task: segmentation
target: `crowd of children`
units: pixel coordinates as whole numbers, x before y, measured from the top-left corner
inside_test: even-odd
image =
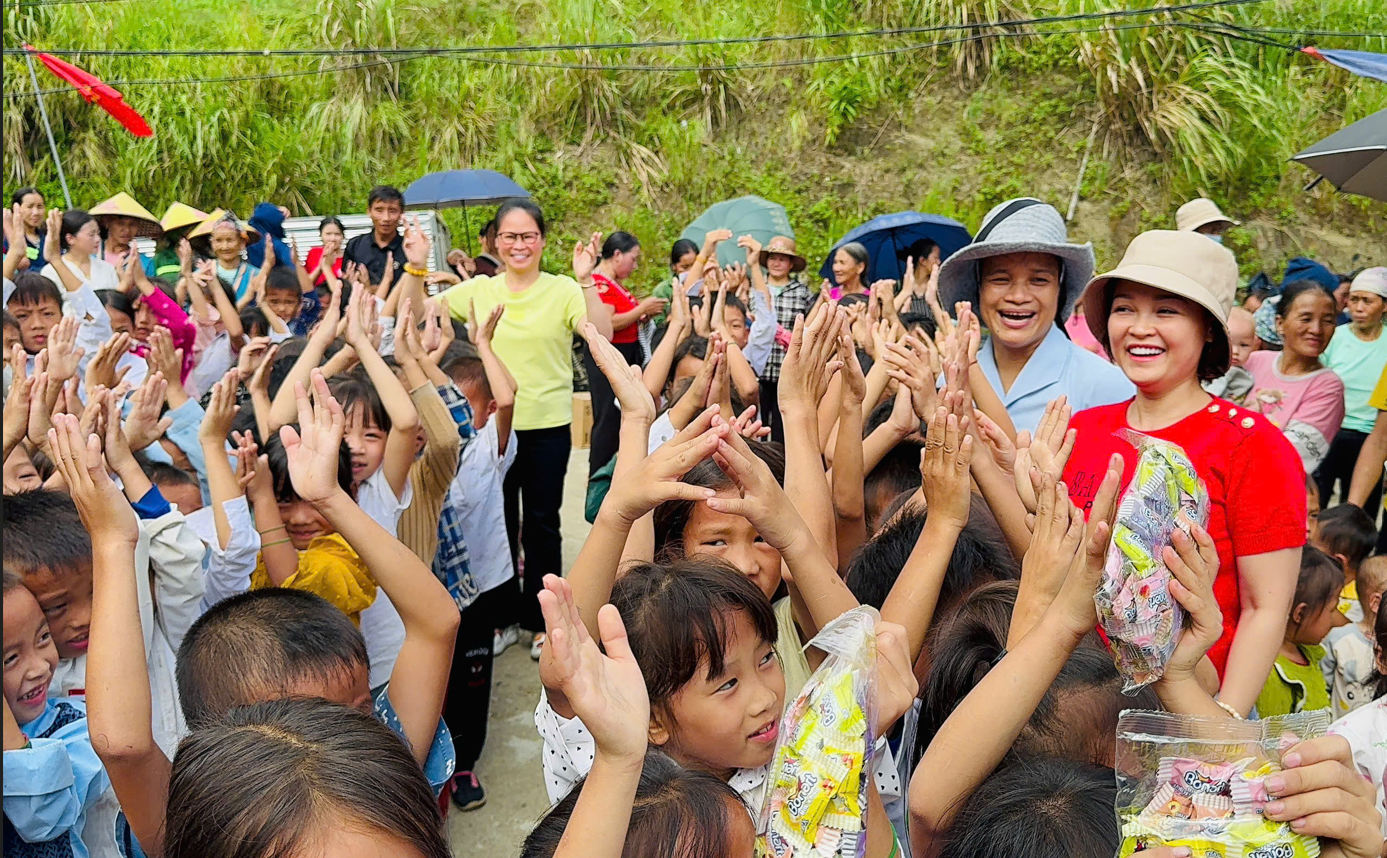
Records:
[[[374,234],[343,245],[341,222],[308,267],[283,240],[283,211],[262,204],[251,221],[174,206],[161,224],[126,196],[86,212],[45,212],[26,188],[6,215],[4,470],[4,846],[6,856],[448,856],[468,847],[446,841],[441,810],[478,808],[486,795],[474,772],[486,737],[494,656],[533,626],[542,779],[552,805],[521,846],[522,856],[781,856],[763,826],[778,742],[826,655],[810,641],[853,609],[876,610],[863,797],[844,855],[1109,857],[1118,851],[1116,728],[1124,708],[1231,721],[1330,709],[1329,735],[1282,746],[1263,812],[1335,857],[1382,858],[1387,748],[1387,556],[1376,554],[1378,508],[1352,468],[1340,487],[1314,474],[1335,442],[1376,455],[1372,437],[1335,440],[1354,395],[1313,349],[1333,295],[1307,279],[1287,284],[1274,311],[1276,340],[1236,301],[1237,263],[1208,233],[1223,220],[1137,235],[1116,267],[1097,277],[1091,247],[1070,242],[1055,209],[1028,197],[997,206],[966,249],[941,261],[936,247],[912,247],[904,283],[870,279],[866,248],[844,246],[817,297],[791,276],[805,267],[791,240],[737,237],[747,264],[717,265],[724,230],[674,248],[666,297],[636,301],[621,284],[639,260],[639,241],[625,233],[576,246],[572,279],[538,271],[547,227],[533,202],[507,202],[485,230],[491,275],[464,256],[441,278],[428,272],[431,244],[388,187],[370,199]],[[1101,635],[1095,598],[1137,463],[1137,433],[1180,446],[1208,493],[1208,521],[1184,521],[1158,553],[1185,621],[1159,679],[1131,694]],[[563,576],[558,575],[555,409],[572,391],[571,336],[581,336],[611,460],[591,463],[590,533]],[[1366,344],[1381,340],[1387,268],[1352,278],[1353,319],[1330,334]],[[147,260],[132,245],[141,222],[160,227],[159,254]],[[1371,400],[1387,427],[1387,360]],[[1201,854],[1173,844],[1146,851],[1155,858]],[[1063,333],[1072,311],[1092,348]]]

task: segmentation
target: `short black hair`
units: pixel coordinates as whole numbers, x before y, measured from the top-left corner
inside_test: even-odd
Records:
[[[674,242],[671,249],[670,256],[670,264],[671,270],[678,264],[682,257],[691,252],[697,254],[699,249],[697,245],[691,240],[682,238]]]
[[[393,186],[387,185],[377,185],[371,189],[368,195],[368,208],[377,202],[398,203],[403,209],[404,203],[403,193]]]
[[[1314,294],[1318,289],[1319,293],[1333,298],[1333,293],[1322,284],[1313,280],[1303,279],[1291,282],[1283,287],[1280,299],[1275,308],[1275,314],[1277,318],[1284,319],[1292,306],[1300,296],[1309,293]]]
[[[498,227],[501,220],[510,212],[519,210],[527,214],[535,221],[538,230],[542,236],[547,236],[547,226],[542,210],[533,200],[526,198],[511,198],[501,204],[494,219]]]
[[[1308,621],[1311,615],[1323,609],[1332,602],[1337,602],[1345,581],[1344,571],[1336,560],[1313,546],[1305,545],[1302,551],[1299,573],[1292,605],[1292,613],[1299,604],[1306,604],[1306,611],[1299,622],[1292,619],[1299,626]]]
[[[270,332],[269,323],[263,313],[257,306],[247,305],[239,311],[238,315],[246,337],[253,337],[267,336]]]
[[[352,371],[343,375],[334,376],[329,382],[330,391],[340,404],[344,413],[349,415],[357,405],[361,405],[365,415],[380,430],[387,433],[391,431],[392,423],[379,392],[369,377],[362,368],[358,367]]]
[[[200,482],[196,476],[167,463],[157,462],[150,462],[144,470],[149,480],[157,486],[184,486],[200,489]]]
[[[30,186],[26,186],[18,189],[12,194],[11,201],[11,205],[22,205],[24,197],[33,194],[39,195],[41,199],[45,199],[43,194],[36,187]]]
[[[465,384],[474,385],[487,400],[492,400],[494,396],[482,360],[478,357],[467,355],[462,355],[448,361],[443,370],[459,387]]]
[[[617,252],[627,253],[641,246],[639,240],[629,232],[618,230],[608,235],[601,248],[601,259],[609,259]]]
[[[750,323],[750,316],[749,311],[745,303],[735,294],[728,292],[724,300],[725,308],[731,308],[739,310],[742,314],[745,321]]]
[[[743,800],[730,785],[713,774],[683,767],[662,751],[652,748],[647,750],[634,798],[623,854],[635,856],[666,855],[682,858],[708,858],[725,854],[730,836],[731,813],[745,813]],[[585,779],[576,784],[526,836],[519,858],[553,858],[583,790]]]
[[[287,454],[278,432],[269,432],[269,438],[263,440],[262,452],[267,459],[276,500],[280,502],[289,503],[300,499],[293,487],[289,472]],[[338,485],[351,496],[356,497],[352,481],[351,451],[344,439],[339,446],[337,477]],[[298,423],[285,424],[298,431]]]
[[[918,328],[933,342],[937,329],[937,322],[931,314],[919,314],[907,312],[900,314],[899,318],[902,325],[908,332]]]
[[[18,329],[20,327],[17,319],[5,309],[0,312],[0,323],[5,327],[10,327]]]
[[[63,213],[60,237],[60,245],[62,250],[68,250],[70,243],[67,236],[74,235],[94,218],[85,211],[80,209],[70,209]]]
[[[283,588],[268,588],[242,593],[219,601],[191,625],[178,650],[176,672],[181,708],[190,729],[221,718],[233,708],[282,696],[303,680],[332,680],[369,663],[365,641],[356,625],[342,611],[321,597],[305,591]]]
[[[18,274],[14,280],[14,289],[6,303],[6,307],[13,305],[24,306],[38,305],[46,299],[56,302],[60,308],[63,304],[63,296],[58,287],[48,278],[36,272],[28,271]],[[105,291],[113,290],[98,290],[98,297]]]
[[[134,300],[126,293],[113,289],[96,290],[96,295],[103,307],[109,308],[128,316],[133,320],[135,313]]]
[[[725,668],[727,630],[731,614],[744,614],[761,640],[773,644],[777,641],[777,623],[771,602],[752,581],[727,563],[709,558],[662,563],[643,563],[630,568],[614,585],[610,599],[624,621],[632,651],[644,675],[652,710],[666,707],[671,699],[702,670],[709,679],[720,675]]]
[[[993,773],[963,801],[944,838],[939,858],[985,858],[1026,855],[1030,858],[1107,858],[1117,850],[1122,836],[1113,809],[1116,799],[1116,779],[1113,769],[1062,760],[1042,760],[1011,766]]]
[[[655,533],[655,548],[657,556],[674,557],[683,556],[683,533],[698,502],[691,500],[666,500],[657,505],[653,514]],[[699,462],[686,472],[681,481],[690,485],[718,490],[735,489],[735,482],[709,457]],[[750,441],[747,445],[751,452],[767,466],[778,483],[783,486],[785,475],[785,455],[783,446],[777,442]]]
[[[277,265],[270,270],[266,277],[265,290],[292,291],[297,294],[301,293],[302,289],[295,271],[289,267]]]
[[[5,495],[3,503],[3,564],[22,575],[46,570],[56,576],[66,574],[91,574],[92,548],[90,538],[71,498],[64,492],[47,489]]]
[[[1318,513],[1318,542],[1323,551],[1331,555],[1342,555],[1346,558],[1350,569],[1355,569],[1373,552],[1377,537],[1376,527],[1372,517],[1359,506],[1348,503],[1342,503]]]
[[[699,360],[706,360],[707,356],[708,342],[707,338],[695,334],[688,336],[677,345],[671,361],[665,384],[666,389],[673,383],[679,365],[686,357],[693,357]]]
[[[329,225],[336,225],[340,231],[345,232],[345,228],[341,220],[335,216],[330,215],[323,218],[318,225],[318,229],[320,233]]]
[[[944,576],[938,601],[941,607],[949,606],[981,584],[989,581],[1020,579],[1019,566],[1007,547],[1002,533],[986,504],[979,495],[973,494],[967,523],[959,534]],[[880,609],[920,538],[928,517],[928,511],[907,508],[893,521],[860,547],[849,563],[846,584],[861,604],[869,604]]]
[[[920,457],[923,445],[907,438],[890,449],[864,478],[864,496],[869,529],[882,518],[882,514],[888,504],[878,502],[886,494],[888,502],[904,491],[913,491],[921,486]]]

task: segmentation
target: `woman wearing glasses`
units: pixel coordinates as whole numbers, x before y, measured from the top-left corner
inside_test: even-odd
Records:
[[[517,440],[516,458],[504,481],[505,509],[513,559],[524,556],[523,594],[513,620],[536,635],[531,654],[537,660],[544,637],[544,625],[537,598],[545,574],[562,575],[560,509],[571,444],[573,378],[572,338],[589,320],[605,337],[612,337],[611,314],[598,295],[593,282],[600,237],[573,249],[573,277],[542,272],[540,266],[547,231],[541,209],[529,199],[514,199],[502,204],[497,214],[496,250],[504,268],[493,276],[478,276],[443,292],[453,317],[465,321],[473,312],[480,326],[498,306],[504,308],[491,345],[517,382],[513,422]],[[498,618],[498,629],[510,624],[503,618]],[[518,512],[523,499],[523,520]]]

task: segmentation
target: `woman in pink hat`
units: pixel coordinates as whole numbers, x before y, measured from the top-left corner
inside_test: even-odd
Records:
[[[1244,715],[1251,710],[1280,647],[1297,580],[1301,547],[1305,543],[1306,491],[1298,454],[1278,429],[1261,416],[1206,393],[1199,382],[1223,375],[1231,360],[1226,318],[1237,286],[1237,266],[1231,252],[1193,232],[1151,231],[1134,238],[1117,269],[1092,279],[1082,296],[1089,328],[1137,390],[1134,399],[1078,412],[1070,424],[1078,432],[1073,454],[1063,466],[1063,477],[1073,503],[1087,510],[1113,455],[1123,457],[1124,483],[1132,478],[1138,453],[1116,433],[1128,428],[1181,446],[1210,492],[1210,517],[1206,529],[1217,550],[1219,567],[1213,590],[1223,615],[1224,632],[1209,654],[1221,680],[1220,701]]]

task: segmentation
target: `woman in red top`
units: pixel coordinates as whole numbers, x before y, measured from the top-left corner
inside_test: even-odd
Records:
[[[1151,231],[1134,238],[1118,268],[1091,281],[1084,295],[1085,317],[1092,332],[1138,389],[1134,400],[1081,411],[1071,421],[1079,436],[1063,474],[1072,501],[1087,511],[1113,452],[1124,458],[1124,490],[1134,470],[1138,452],[1113,432],[1126,427],[1180,445],[1189,456],[1210,494],[1209,532],[1217,547],[1220,565],[1213,589],[1224,618],[1224,633],[1209,654],[1221,678],[1220,700],[1246,714],[1250,711],[1278,652],[1297,580],[1301,547],[1305,543],[1306,489],[1298,455],[1278,429],[1263,418],[1205,392],[1199,381],[1220,377],[1231,363],[1226,318],[1233,301],[1238,272],[1232,253],[1205,237],[1191,232]]]
[[[323,245],[310,249],[305,262],[305,268],[313,279],[314,286],[325,285],[326,280],[323,268],[326,264],[337,278],[341,278],[343,269],[344,228],[341,221],[333,216],[326,216],[320,223],[320,237]]]
[[[611,309],[613,334],[610,340],[630,365],[644,366],[644,358],[639,338],[639,326],[644,319],[662,312],[667,303],[666,299],[652,296],[638,302],[622,283],[634,272],[639,262],[641,249],[638,240],[628,232],[616,231],[606,238],[601,251],[601,260],[592,276],[600,300]],[[593,417],[589,455],[589,476],[604,467],[616,453],[619,439],[620,412],[609,384],[584,345],[583,358],[591,393]]]

